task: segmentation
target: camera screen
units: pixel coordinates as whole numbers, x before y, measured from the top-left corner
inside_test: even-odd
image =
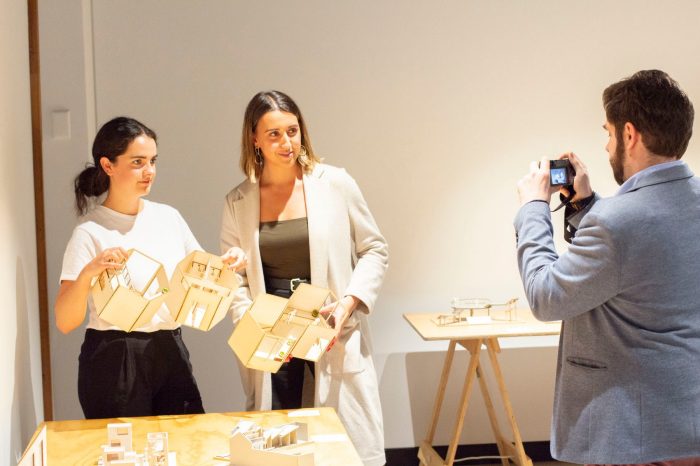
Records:
[[[550,170],[550,185],[554,186],[557,185],[567,185],[567,167],[562,167],[560,168],[554,168]]]

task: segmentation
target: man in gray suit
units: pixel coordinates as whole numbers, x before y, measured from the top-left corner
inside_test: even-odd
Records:
[[[584,163],[574,154],[565,154],[576,171],[574,183],[575,195],[567,207],[565,223],[572,243],[566,252],[559,256],[554,247],[549,201],[556,189],[549,186],[549,165],[546,159],[531,166],[530,172],[517,185],[522,206],[515,219],[519,268],[528,300],[536,317],[541,320],[563,320],[557,367],[551,445],[552,457],[571,462],[597,464],[639,464],[667,461],[671,464],[700,464],[700,181],[681,159],[692,134],[694,110],[687,96],[665,72],[641,71],[609,87],[602,93],[609,139],[606,147],[614,177],[621,187],[613,197],[603,199],[593,193]]]

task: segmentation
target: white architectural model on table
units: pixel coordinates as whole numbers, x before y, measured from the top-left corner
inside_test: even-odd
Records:
[[[293,423],[264,428],[251,421],[240,421],[233,431],[230,440],[230,466],[253,466],[264,465],[287,466],[314,466],[314,443],[308,440],[308,434],[307,425],[302,423]]]
[[[454,298],[451,303],[452,313],[439,315],[433,320],[436,324],[442,326],[462,323],[471,324],[489,324],[501,321],[513,321],[517,319],[516,303],[519,298],[513,298],[501,303],[494,303],[487,299],[458,298]]]
[[[132,447],[132,423],[112,423],[107,425],[107,445],[102,446],[103,452],[98,461],[98,466],[123,466],[127,465],[136,466],[176,466],[175,454],[168,451],[168,437],[167,432],[158,432],[148,433],[146,451],[142,454],[135,452]]]
[[[282,364],[292,357],[314,361],[318,361],[338,334],[326,317],[318,312],[325,303],[335,299],[330,290],[302,283],[295,290],[289,299],[263,293],[257,297],[238,323],[228,342],[235,353],[244,365],[249,368],[273,373],[278,371]]]
[[[133,451],[132,444],[132,423],[112,423],[107,425],[108,433],[108,447],[121,448],[125,451]]]
[[[238,286],[238,279],[235,273],[226,266],[219,256],[200,251],[194,251],[178,264],[171,278],[169,291],[166,299],[166,303],[173,317],[178,323],[206,331],[210,329],[224,318],[234,297],[234,293]]]
[[[120,465],[128,465],[141,466],[145,464],[145,460],[144,455],[140,455],[133,451],[132,444],[132,424],[128,423],[112,423],[107,425],[107,445],[102,446],[103,452],[98,464],[103,466]]]

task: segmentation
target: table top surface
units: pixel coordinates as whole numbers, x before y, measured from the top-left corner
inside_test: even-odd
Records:
[[[439,313],[407,313],[402,315],[419,335],[426,341],[449,340],[465,340],[496,337],[512,337],[558,335],[561,330],[561,321],[545,322],[537,321],[529,309],[518,309],[513,320],[494,320],[490,323],[484,324],[475,324],[463,322],[441,325],[436,324]],[[449,310],[441,314],[450,314]]]
[[[304,422],[308,424],[309,437],[315,442],[315,466],[332,465],[363,465],[335,411],[331,408],[315,408],[293,411],[222,413],[106,419],[46,422],[48,463],[52,465],[95,465],[102,451],[101,446],[107,443],[107,423],[132,422],[133,449],[141,454],[144,450],[147,432],[168,432],[169,450],[176,452],[177,465],[226,466],[228,462],[214,459],[218,455],[229,454],[229,434],[239,420],[251,420],[263,426],[270,426],[293,422]]]

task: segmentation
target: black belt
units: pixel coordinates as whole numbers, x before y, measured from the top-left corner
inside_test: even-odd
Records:
[[[169,336],[171,335],[176,337],[181,335],[181,328],[180,327],[171,330],[161,329],[148,332],[136,331],[127,332],[122,330],[111,329],[105,330],[99,330],[90,328],[86,328],[85,334],[94,337],[121,337],[126,336],[143,338]]]
[[[288,290],[294,292],[297,287],[302,283],[310,283],[310,279],[302,278],[283,279],[270,277],[265,277],[265,284],[267,289]]]

